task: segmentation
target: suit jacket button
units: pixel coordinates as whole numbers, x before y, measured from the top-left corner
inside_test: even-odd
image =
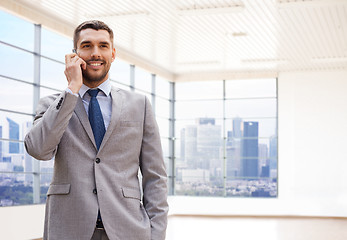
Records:
[[[97,194],[97,189],[93,189],[93,193],[96,194]]]
[[[95,162],[98,164],[98,162],[99,164],[101,160],[99,159],[101,158],[96,158]]]

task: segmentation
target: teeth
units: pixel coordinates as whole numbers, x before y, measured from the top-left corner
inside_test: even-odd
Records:
[[[90,63],[90,65],[94,66],[98,66],[102,64],[100,63]]]

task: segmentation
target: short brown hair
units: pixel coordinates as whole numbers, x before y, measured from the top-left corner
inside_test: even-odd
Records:
[[[80,33],[82,30],[90,28],[96,30],[105,30],[109,33],[111,42],[113,46],[113,39],[114,37],[112,29],[107,25],[103,22],[98,20],[90,20],[82,23],[75,29],[73,39],[73,45],[75,50],[77,48],[77,44],[79,37]]]

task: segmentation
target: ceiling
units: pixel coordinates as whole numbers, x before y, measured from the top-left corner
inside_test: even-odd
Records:
[[[156,0],[101,0],[97,1],[85,0],[1,0],[0,6],[4,8],[64,34],[72,36],[73,29],[84,20],[97,19],[105,21],[115,32],[115,43],[119,58],[147,69],[174,81],[275,77],[279,72],[292,71],[315,71],[337,69],[347,69],[347,0]]]

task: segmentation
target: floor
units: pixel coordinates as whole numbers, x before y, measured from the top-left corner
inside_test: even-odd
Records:
[[[278,218],[272,217],[211,217],[177,216],[170,216],[169,221],[166,240],[347,240],[347,218],[288,218],[282,217]]]
[[[347,240],[347,218],[299,218],[289,217],[291,218],[282,217],[278,218],[274,217],[202,217],[193,216],[170,216],[168,226],[166,240]]]

